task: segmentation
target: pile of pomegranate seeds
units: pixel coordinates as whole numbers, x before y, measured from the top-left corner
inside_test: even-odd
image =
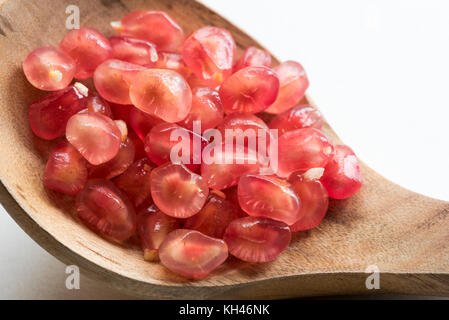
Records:
[[[325,120],[314,106],[299,104],[310,83],[300,63],[289,61],[273,66],[271,56],[267,51],[254,47],[247,48],[237,59],[235,41],[227,30],[211,26],[205,26],[187,36],[176,22],[163,11],[136,11],[128,14],[120,21],[110,22],[116,34],[108,38],[97,30],[85,27],[70,31],[61,41],[59,47],[48,46],[34,50],[23,61],[23,70],[28,80],[36,88],[52,92],[30,105],[28,114],[31,129],[38,138],[55,141],[45,168],[43,181],[46,188],[58,193],[76,197],[76,219],[106,239],[119,243],[140,244],[145,260],[161,262],[168,270],[192,279],[204,278],[223,263],[229,255],[251,263],[273,261],[288,247],[293,233],[317,227],[326,215],[330,198],[345,199],[357,192],[362,184],[359,162],[353,151],[345,145],[334,145],[321,129]],[[80,81],[93,78],[95,90],[80,82],[71,83],[74,78]]]

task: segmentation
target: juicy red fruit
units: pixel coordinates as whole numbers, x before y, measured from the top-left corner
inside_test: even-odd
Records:
[[[136,208],[151,198],[150,175],[152,168],[150,160],[146,158],[142,158],[131,165],[124,173],[117,177],[114,181],[115,185],[125,193],[133,203]]]
[[[292,173],[287,180],[291,183],[293,189],[301,200],[301,217],[297,222],[290,226],[291,231],[294,232],[312,229],[319,225],[319,224],[324,218],[328,208],[328,193],[322,184],[319,179],[325,169],[322,168],[312,168],[305,173],[297,172]]]
[[[274,117],[269,124],[270,129],[278,129],[279,136],[286,132],[298,129],[310,127],[318,129],[322,129],[321,128],[324,122],[324,120],[320,112],[317,108],[307,105],[301,105],[292,108]]]
[[[85,187],[78,195],[76,201],[77,217],[90,228],[109,239],[120,242],[127,240],[134,235],[136,228],[136,216],[133,207],[127,198],[109,180],[101,179],[92,179],[87,182]]]
[[[30,126],[35,135],[43,139],[51,140],[63,135],[65,131],[67,122],[71,116],[86,108],[87,106],[87,97],[75,86],[71,86],[63,90],[52,93],[36,101],[31,104],[28,111]]]
[[[67,123],[66,136],[69,141],[83,156],[91,165],[99,165],[113,159],[117,154],[119,152],[121,140],[121,133],[114,121],[107,117],[98,113],[86,112],[88,113],[79,113],[71,117]]]
[[[203,208],[195,215],[187,219],[183,227],[183,228],[195,230],[199,231],[206,235],[216,238],[222,238],[225,231],[230,222],[238,218],[238,213],[236,205],[225,198],[223,193],[215,191],[211,191],[207,201]]]
[[[162,264],[168,269],[185,277],[195,279],[200,279],[205,277],[209,274],[226,260],[228,256],[228,248],[224,241],[207,236],[197,231],[183,229],[179,229],[172,232],[166,237],[159,250],[159,256]]]
[[[90,112],[98,112],[110,118],[114,117],[113,116],[111,108],[109,104],[96,93],[92,93],[94,94],[89,94],[89,96],[87,100],[87,110]]]
[[[87,180],[88,172],[86,166],[86,161],[76,149],[65,140],[62,140],[53,148],[46,165],[44,176],[44,185],[51,190],[70,195],[74,195],[82,190]]]
[[[303,97],[309,85],[308,79],[303,67],[299,63],[292,61],[287,61],[274,68],[274,70],[278,76],[280,81],[280,87],[278,96],[275,102],[268,108],[265,111],[269,113],[273,113],[277,114],[289,109],[296,105]]]
[[[359,161],[352,149],[345,145],[337,145],[335,148],[335,153],[332,159],[328,163],[325,168],[323,176],[321,178],[322,183],[328,192],[329,197],[336,199],[344,199],[349,197],[358,191],[362,185],[362,179]]]
[[[187,169],[185,166],[177,164],[166,164],[151,171],[151,193],[153,200],[157,207],[167,215],[178,218],[188,218],[199,212],[206,202],[209,192],[207,185],[203,178]]]
[[[286,133],[279,137],[278,142],[278,170],[277,175],[281,177],[288,177],[289,174],[295,171],[305,171],[311,168],[324,167],[333,155],[333,151],[334,147],[327,137],[319,130],[312,128],[306,128],[302,129],[297,129]]]
[[[142,141],[144,141],[147,135],[153,127],[164,122],[163,120],[157,117],[148,114],[132,106],[129,115],[129,123],[133,129]]]
[[[75,61],[65,53],[58,49],[50,46],[39,48],[33,51],[27,56],[22,65],[27,80],[35,87],[42,90],[51,91],[61,90],[67,87],[73,79],[75,72]]]
[[[185,119],[190,112],[192,100],[192,95],[190,87],[181,75],[174,71],[162,69],[149,69],[139,72],[133,80],[130,89],[130,97],[132,104],[142,111],[151,115],[158,117],[167,122],[174,123]]]
[[[225,112],[228,113],[242,112],[255,113],[263,111],[275,101],[279,91],[279,80],[275,72],[268,68],[264,67],[247,67],[238,71],[228,78],[221,86],[219,91],[223,104]]]
[[[246,67],[253,66],[260,66],[271,67],[271,55],[267,51],[251,46],[246,49],[241,57],[234,66],[234,72],[235,72]]]
[[[181,54],[177,53],[167,52],[159,52],[158,55],[159,58],[154,66],[154,68],[161,69],[169,69],[177,72],[183,76],[185,79],[189,76],[191,72],[190,71],[187,67],[182,58]]]
[[[141,10],[132,12],[127,15],[119,22],[113,22],[111,24],[115,30],[123,35],[127,35],[148,41],[154,43],[160,51],[176,52],[184,37],[184,33],[181,27],[168,15],[164,12],[158,11],[145,11]]]
[[[186,64],[198,78],[210,83],[213,88],[220,84],[231,75],[236,49],[235,43],[231,35],[227,30],[211,26],[207,26],[193,32],[190,36],[186,38],[182,47],[182,56]]]
[[[224,235],[224,240],[228,246],[230,254],[241,260],[249,262],[267,262],[272,261],[277,258],[282,251],[289,245],[291,238],[291,233],[289,228],[285,223],[261,217],[244,217],[231,222]]]
[[[65,36],[60,43],[60,49],[72,57],[76,63],[75,78],[80,79],[86,79],[91,77],[99,64],[112,57],[112,49],[108,40],[105,36],[95,29],[86,27],[82,27],[78,29],[74,29],[65,35]]]
[[[144,252],[144,259],[148,261],[158,261],[158,251],[162,243],[170,232],[180,228],[182,226],[178,220],[163,213],[153,205],[150,205],[138,212],[137,226],[142,248]]]
[[[122,36],[114,36],[109,39],[113,52],[113,57],[116,59],[147,67],[153,67],[158,60],[158,55],[156,47],[153,43],[143,40],[130,37]]]
[[[291,225],[300,219],[301,215],[300,208],[301,205],[300,200],[293,190],[291,185],[287,181],[271,176],[248,174],[240,178],[238,186],[238,198],[240,206],[248,215],[268,218],[286,223],[287,225]]]

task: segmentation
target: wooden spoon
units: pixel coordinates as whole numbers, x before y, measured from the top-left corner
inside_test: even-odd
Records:
[[[145,262],[139,249],[115,245],[102,239],[72,219],[70,213],[73,204],[70,199],[61,200],[45,190],[42,181],[46,159],[45,152],[49,144],[33,137],[28,124],[27,111],[29,103],[44,94],[29,85],[21,69],[21,63],[31,50],[47,44],[57,45],[65,33],[66,9],[73,1],[31,0],[0,0],[0,176],[1,182],[0,201],[16,222],[41,246],[65,263],[78,265],[85,273],[136,296],[156,298],[281,298],[320,295],[386,292],[433,295],[449,295],[449,203],[429,198],[404,189],[390,182],[363,164],[364,185],[359,193],[347,200],[331,202],[328,216],[319,227],[311,231],[296,234],[289,248],[275,262],[263,264],[248,264],[232,259],[206,279],[199,281],[189,281],[169,272],[159,264]],[[187,33],[205,25],[213,25],[231,30],[240,52],[249,45],[260,46],[256,41],[220,16],[197,2],[184,0],[129,0],[78,0],[82,25],[94,27],[111,36],[109,22],[120,19],[124,14],[137,9],[151,9],[164,10],[180,23]],[[370,265],[376,265],[380,273],[380,290],[368,290],[364,284],[370,273],[364,273]],[[327,124],[324,131],[336,142],[341,142]]]

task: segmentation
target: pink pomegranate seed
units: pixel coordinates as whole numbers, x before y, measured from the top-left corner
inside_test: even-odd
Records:
[[[286,223],[287,225],[291,225],[300,219],[300,200],[293,190],[291,185],[287,181],[271,176],[249,174],[241,177],[238,184],[238,197],[240,206],[248,215],[268,218]]]
[[[248,173],[257,173],[261,167],[261,164],[258,159],[257,152],[251,152],[249,148],[244,148],[243,152],[236,152],[235,147],[233,151],[227,149],[225,143],[218,147],[212,143],[203,148],[203,158],[205,153],[208,153],[209,149],[215,146],[217,152],[217,156],[213,151],[214,157],[219,161],[211,161],[210,163],[203,161],[201,165],[201,174],[211,189],[222,190],[233,186],[237,184],[241,176]],[[228,162],[224,161],[229,158]]]
[[[235,72],[246,67],[253,66],[260,66],[271,67],[271,55],[266,51],[255,47],[249,46],[244,52],[240,59],[235,63],[233,71]]]
[[[119,242],[125,241],[134,235],[136,228],[136,216],[133,207],[125,195],[108,180],[102,179],[92,179],[87,182],[85,187],[78,195],[76,201],[76,206],[78,217],[91,229],[109,239]]]
[[[157,165],[161,165],[172,161],[171,156],[172,149],[177,145],[182,145],[182,148],[178,152],[184,165],[192,171],[196,172],[199,168],[201,161],[201,151],[207,142],[204,138],[197,134],[176,124],[167,123],[163,123],[153,127],[145,139],[145,150],[149,159]],[[183,136],[176,139],[178,140],[171,141],[171,134]],[[183,155],[182,152],[189,150],[189,155]],[[199,148],[197,151],[194,143],[198,143]]]
[[[165,52],[159,52],[159,58],[155,65],[154,64],[154,68],[163,69],[169,69],[177,72],[183,76],[185,79],[189,76],[191,72],[190,71],[187,67],[182,58],[181,54],[177,53]]]
[[[323,168],[312,168],[305,173],[295,172],[290,175],[288,180],[291,184],[295,192],[301,200],[301,217],[297,222],[290,226],[291,231],[294,232],[306,230],[314,228],[320,224],[326,214],[328,207],[328,193],[322,184],[319,179],[324,171]]]
[[[144,208],[138,213],[137,226],[141,241],[141,245],[144,252],[144,259],[148,261],[158,261],[158,251],[162,243],[170,232],[180,228],[181,226],[178,220],[163,213],[153,205],[151,205]]]
[[[218,90],[219,89],[219,85],[217,85],[214,83],[209,82],[205,80],[199,78],[192,73],[186,79],[186,80],[191,88],[202,87],[206,87],[210,88],[214,90]]]
[[[65,36],[60,43],[60,49],[69,55],[76,61],[75,78],[80,79],[86,79],[92,77],[96,68],[103,62],[111,58],[112,56],[112,49],[108,40],[105,36],[95,29],[86,27],[82,27],[79,29],[74,29],[65,35]]]
[[[186,118],[190,111],[192,100],[192,94],[189,86],[182,76],[175,71],[163,69],[148,69],[139,72],[132,82],[130,89],[130,97],[133,104],[142,111],[151,115],[157,116],[163,120],[171,123],[180,121]]]
[[[98,112],[110,118],[114,117],[113,116],[111,108],[109,104],[97,94],[93,93],[94,94],[89,94],[89,96],[87,100],[87,110],[90,112]]]
[[[209,191],[206,183],[202,177],[192,172],[182,165],[169,163],[152,170],[151,175],[151,194],[154,202],[159,209],[168,215],[178,218],[188,218],[199,212],[206,202]]]
[[[129,166],[133,163],[135,155],[135,149],[133,144],[130,139],[125,138],[125,141],[121,142],[119,151],[115,157],[108,161],[97,166],[90,166],[89,171],[89,178],[100,178],[111,179],[121,174],[127,170]]]
[[[311,168],[324,167],[333,155],[333,151],[334,147],[327,137],[320,130],[313,128],[304,128],[287,132],[278,138],[278,170],[277,175],[281,177],[288,177],[289,174],[295,171],[305,171]]]
[[[195,279],[200,279],[205,277],[224,262],[228,256],[228,249],[226,243],[222,240],[216,239],[205,235],[197,231],[182,229],[178,229],[168,234],[159,249],[159,256],[162,264],[168,269],[185,277]]]
[[[314,128],[321,129],[324,122],[324,120],[319,110],[314,107],[307,105],[301,105],[292,108],[277,115],[273,118],[269,124],[270,129],[277,129],[279,136],[288,131],[292,131],[292,130],[310,127]]]
[[[66,128],[67,122],[71,116],[84,109],[87,107],[87,95],[85,95],[75,86],[70,86],[63,90],[52,93],[34,102],[30,105],[28,113],[30,126],[35,135],[43,139],[51,140],[63,135]]]
[[[225,198],[224,194],[218,191],[211,191],[207,201],[203,208],[195,215],[187,219],[183,227],[184,228],[199,231],[208,236],[216,238],[222,238],[225,231],[230,222],[238,218],[238,213],[236,205]]]
[[[27,80],[36,88],[47,91],[54,91],[66,88],[71,82],[75,73],[75,61],[69,56],[63,52],[51,46],[47,46],[34,50],[27,56],[22,65]]]
[[[223,108],[219,94],[216,91],[206,87],[198,87],[192,90],[192,105],[191,110],[187,117],[182,121],[178,123],[188,129],[193,131],[193,121],[200,121],[202,131],[212,128],[215,128],[223,119]]]
[[[269,107],[265,111],[269,113],[273,113],[277,114],[289,109],[296,105],[303,97],[309,85],[309,81],[303,68],[299,63],[292,61],[287,61],[274,68],[274,70],[278,75],[280,82],[280,87],[279,94],[275,102]]]
[[[362,182],[362,177],[361,175],[359,161],[352,149],[345,145],[337,145],[335,148],[335,153],[332,159],[328,163],[325,168],[323,176],[321,177],[321,181],[331,198],[338,199],[345,199],[356,193],[361,188]]]
[[[86,183],[88,174],[86,166],[86,161],[76,149],[65,140],[62,140],[53,148],[46,165],[44,176],[44,185],[50,189],[65,194],[74,195],[81,191]]]
[[[121,140],[121,133],[114,121],[107,117],[98,113],[92,113],[79,113],[71,117],[67,123],[66,136],[68,140],[83,156],[91,165],[98,165],[107,162],[115,157],[119,152]]]
[[[210,83],[212,87],[219,85],[232,74],[232,70],[236,49],[235,43],[231,35],[227,30],[210,26],[206,26],[192,33],[184,42],[182,48],[182,56],[186,64],[198,78],[202,79]]]
[[[113,57],[116,59],[147,67],[153,67],[158,60],[158,55],[156,47],[153,43],[147,41],[125,36],[114,36],[109,39],[113,52]]]
[[[244,217],[231,222],[224,235],[224,239],[227,244],[231,254],[241,260],[249,262],[267,262],[272,261],[277,258],[282,251],[289,245],[291,238],[291,233],[289,228],[285,223],[261,217]]]
[[[157,125],[165,122],[161,119],[157,117],[148,114],[132,106],[129,116],[129,122],[131,126],[142,141],[144,141],[147,135],[153,127]]]
[[[131,165],[124,173],[117,177],[114,181],[115,185],[125,193],[133,203],[135,207],[138,207],[146,201],[151,199],[150,178],[150,173],[152,169],[152,165],[149,159],[145,158],[142,158]]]
[[[132,79],[136,76],[138,72],[146,69],[142,66],[118,60],[112,59],[104,62],[96,68],[94,75],[94,81],[96,89],[101,96],[108,101],[118,104],[127,105],[132,104],[130,98],[130,87]]]
[[[135,155],[134,160],[136,161],[141,159],[145,157],[147,157],[144,146],[144,144],[142,141],[132,129],[128,132],[128,137],[133,143],[135,150]]]
[[[183,40],[184,36],[182,28],[169,16],[165,12],[157,11],[142,11],[134,11],[125,16],[120,22],[112,22],[111,24],[114,30],[122,34],[146,40],[155,44],[159,51],[166,51],[173,52],[177,51]]]
[[[113,119],[118,120],[122,120],[126,122],[126,123],[130,123],[130,113],[132,108],[133,110],[134,106],[132,105],[124,105],[112,103],[109,103],[110,106],[113,114]]]
[[[261,119],[255,115],[248,113],[233,113],[226,116],[223,121],[218,127],[222,135],[225,136],[226,129],[230,129],[234,130],[236,129],[240,129],[244,131],[248,129],[253,129],[256,133],[260,129],[268,131],[269,129],[266,123]]]
[[[263,111],[275,101],[279,91],[279,80],[275,72],[268,68],[264,67],[247,67],[238,71],[224,81],[219,90],[225,112],[230,113],[240,112],[255,113]]]

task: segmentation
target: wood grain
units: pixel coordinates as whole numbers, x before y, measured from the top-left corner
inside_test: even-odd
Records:
[[[364,185],[357,195],[347,200],[331,202],[328,216],[318,228],[295,235],[291,245],[275,262],[257,265],[244,263],[232,259],[206,279],[194,282],[183,279],[167,271],[161,265],[144,262],[141,253],[137,248],[117,246],[104,240],[73,220],[70,213],[72,203],[70,199],[59,200],[43,188],[42,179],[46,157],[50,144],[33,137],[27,121],[27,104],[44,94],[28,84],[21,70],[21,63],[31,49],[48,44],[56,45],[65,33],[66,5],[74,3],[80,7],[82,25],[94,27],[111,36],[108,21],[120,19],[127,12],[138,9],[158,9],[166,11],[180,23],[187,33],[204,25],[213,25],[226,28],[233,34],[240,52],[249,45],[259,45],[253,39],[226,20],[202,5],[193,1],[156,0],[152,1],[99,0],[67,1],[35,0],[7,0],[0,3],[0,177],[2,184],[0,191],[0,201],[19,225],[41,246],[67,264],[76,264],[89,275],[136,296],[151,298],[279,298],[334,294],[373,293],[365,288],[366,266],[376,265],[381,272],[381,292],[435,295],[449,295],[449,203],[425,197],[404,189],[388,181],[363,164]],[[339,139],[327,124],[324,130],[336,143]]]

